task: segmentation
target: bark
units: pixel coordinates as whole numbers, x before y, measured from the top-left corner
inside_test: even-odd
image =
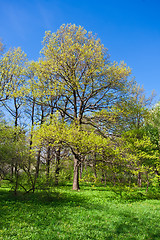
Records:
[[[105,171],[105,187],[107,184],[107,173]]]
[[[32,140],[33,136],[32,132],[34,124],[34,120],[35,106],[35,99],[33,99],[32,106],[31,121],[31,128],[30,143],[30,153],[32,149]],[[28,171],[30,171],[31,163],[31,156],[29,156],[29,162]]]
[[[17,160],[13,159],[12,158],[11,165],[11,177],[13,178],[14,173],[15,175],[16,183],[17,181],[17,175],[16,177],[17,171]],[[15,112],[15,128],[17,128],[18,124],[18,108],[16,98],[14,98],[14,102]],[[17,133],[15,133],[14,140],[15,141],[17,141]],[[15,195],[16,193],[16,188],[18,187],[15,187]],[[14,170],[14,166],[15,164],[15,168]],[[17,183],[16,184],[17,186]]]
[[[77,99],[76,92],[74,89],[73,91],[74,101],[73,99],[74,103],[74,118],[76,123],[77,123],[77,119],[78,121],[77,116]]]
[[[80,179],[82,179],[83,167],[83,163],[81,161],[80,163]]]
[[[60,164],[60,149],[61,151],[60,146],[57,151],[56,149],[55,161],[55,165],[56,163],[55,168],[55,185],[58,185],[59,178]]]
[[[146,192],[148,192],[149,184],[148,172],[146,172],[147,184]]]
[[[139,172],[138,175],[138,186],[141,187],[142,185],[141,172]]]
[[[15,97],[14,99],[15,113],[15,127],[19,126],[18,125],[18,109],[19,107],[17,105],[17,99]]]
[[[17,194],[18,184],[18,171],[17,164],[16,162],[15,169],[15,185],[14,194],[16,195]]]
[[[39,150],[38,153],[37,158],[36,169],[34,181],[33,188],[33,193],[34,193],[37,180],[39,173],[40,160],[40,156],[41,150]]]
[[[36,169],[34,181],[33,192],[35,191],[35,187],[36,185],[37,179],[39,175],[40,160],[41,149],[39,149],[37,156]],[[41,126],[43,124],[44,118],[44,112],[43,105],[41,105]]]
[[[158,175],[158,180],[159,186],[160,188],[160,180],[159,176],[160,176],[159,172],[156,168],[155,174]]]
[[[49,178],[50,173],[50,169],[51,155],[51,148],[52,147],[48,146],[47,153],[46,168],[46,173],[47,181]],[[51,115],[50,116],[50,120],[52,120],[53,110],[53,99],[51,99],[51,104],[50,111]]]
[[[96,166],[96,152],[94,155],[93,163],[93,167],[94,175],[95,179],[97,179],[97,175]]]
[[[72,190],[78,190],[80,189],[79,184],[79,164],[80,162],[78,158],[78,156],[72,149],[72,151],[74,158],[74,170],[73,181],[73,185]],[[74,120],[76,124],[78,124],[77,111],[77,99],[76,90],[73,90],[73,97],[74,113]]]
[[[84,163],[85,172],[87,169],[87,165],[88,165],[86,160]]]
[[[50,169],[50,159],[51,161],[50,154],[51,156],[50,152],[51,154],[51,149],[49,145],[47,151],[47,155],[46,168],[46,175],[47,181],[49,179]]]
[[[73,184],[73,188],[71,189],[75,190],[79,190],[80,189],[79,184],[79,161],[77,156],[75,154],[74,156],[74,169]]]
[[[104,170],[102,168],[102,170],[101,183],[104,183],[105,175],[104,174]]]
[[[12,158],[11,165],[11,179],[13,179],[14,171],[14,165],[13,160]]]

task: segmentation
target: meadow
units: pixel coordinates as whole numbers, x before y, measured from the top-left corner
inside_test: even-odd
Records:
[[[146,195],[145,192],[137,190],[128,192],[121,189],[112,189],[103,186],[95,187],[94,185],[90,186],[85,185],[81,187],[80,191],[71,191],[71,184],[54,188],[49,190],[26,194],[18,192],[17,197],[5,187],[0,187],[0,240],[22,240],[29,239],[38,240],[63,239],[67,240],[71,239],[76,240],[116,240],[120,239],[137,240],[160,239],[160,200],[155,198],[160,198],[149,195]]]

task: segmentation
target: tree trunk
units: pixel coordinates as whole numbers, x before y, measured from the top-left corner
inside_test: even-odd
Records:
[[[39,174],[40,158],[41,149],[40,151],[39,149],[37,157],[36,169],[34,181],[33,189],[33,193],[34,193],[37,179]]]
[[[73,188],[71,189],[75,190],[79,190],[80,189],[79,184],[79,162],[78,158],[74,155],[74,169],[73,184]]]
[[[94,155],[93,163],[93,167],[94,175],[95,179],[97,179],[97,175],[96,166],[96,152]]]
[[[33,141],[32,143],[33,134],[32,131],[33,131],[34,121],[35,105],[35,98],[33,98],[32,106],[31,121],[31,128],[30,143],[30,153],[28,165],[28,171],[30,171],[31,165],[31,153]]]
[[[34,181],[33,192],[34,193],[37,180],[39,174],[40,160],[41,156],[40,158],[41,150],[40,148],[38,151],[36,166],[36,169]],[[44,118],[44,109],[42,104],[41,106],[41,126],[43,124]]]
[[[160,188],[160,180],[159,176],[160,176],[159,172],[156,168],[155,174],[158,176],[158,180],[159,186]]]
[[[47,181],[48,181],[50,173],[50,169],[51,155],[51,148],[49,145],[47,149],[47,153],[46,168],[46,175]],[[51,97],[51,101],[50,105],[51,103],[50,110],[50,123],[51,123],[53,112],[53,100]]]
[[[80,162],[80,179],[82,179],[83,166],[83,164],[84,163]]]
[[[47,181],[49,179],[50,167],[50,159],[51,161],[50,157],[51,153],[50,155],[51,150],[49,145],[47,151],[47,155],[46,168],[46,175]]]
[[[12,158],[11,165],[11,179],[13,179],[14,171],[14,165],[13,160]]]
[[[107,184],[107,174],[105,170],[105,187]]]
[[[14,194],[17,195],[18,183],[18,173],[17,164],[16,162],[15,171],[15,185]]]
[[[18,125],[18,111],[17,100],[14,96],[14,100],[15,112],[15,127],[19,126]]]
[[[138,174],[138,186],[141,187],[142,186],[141,173],[140,171]]]
[[[60,163],[60,146],[57,151],[56,149],[55,163],[56,161],[55,165],[56,163],[55,170],[55,185],[58,185],[59,177],[60,165],[59,167]]]
[[[146,172],[147,181],[147,185],[146,192],[148,192],[149,184],[148,172]]]
[[[101,182],[102,183],[104,183],[105,175],[104,174],[104,170],[102,169]]]

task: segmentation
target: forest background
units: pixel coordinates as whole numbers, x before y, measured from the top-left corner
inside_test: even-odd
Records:
[[[69,24],[60,26],[56,33],[46,31],[39,61],[28,61],[26,54],[19,47],[3,52],[3,44],[1,44],[0,74],[1,80],[1,93],[0,98],[1,106],[0,157],[0,171],[1,179],[8,181],[12,186],[15,193],[20,189],[33,192],[40,187],[48,187],[73,180],[73,190],[79,190],[79,181],[127,186],[145,186],[147,192],[149,186],[159,187],[159,103],[151,107],[153,95],[146,97],[143,88],[139,86],[131,75],[131,69],[123,62],[118,63],[111,61],[107,50],[98,38],[91,32],[87,32],[84,27]],[[12,125],[4,116],[12,116]]]

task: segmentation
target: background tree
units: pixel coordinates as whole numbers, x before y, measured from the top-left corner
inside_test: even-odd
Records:
[[[10,50],[4,54],[0,61],[0,73],[1,83],[1,100],[6,110],[12,115],[14,119],[15,125],[16,127],[18,124],[18,120],[20,112],[19,111],[20,107],[22,106],[25,89],[26,69],[26,61],[27,63],[26,54],[19,48],[10,49]],[[9,101],[3,101],[5,100],[11,100]]]
[[[26,140],[25,132],[21,129],[18,127],[12,127],[8,125],[0,123],[0,177],[1,179],[9,181],[9,182],[12,186],[16,195],[18,188],[23,188],[26,192],[31,184],[31,183],[28,175],[26,170],[27,168],[28,163],[29,149]],[[16,169],[15,173],[13,176],[12,172],[12,168]],[[16,137],[16,142],[15,139],[15,135]]]

